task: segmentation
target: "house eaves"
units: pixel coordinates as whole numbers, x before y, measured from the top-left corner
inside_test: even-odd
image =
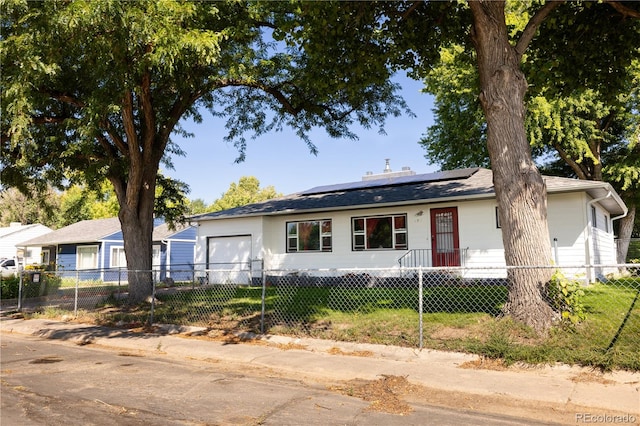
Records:
[[[191,222],[228,218],[266,216],[369,208],[431,203],[465,199],[488,198],[493,197],[492,173],[486,169],[473,168],[454,171],[395,178],[382,179],[377,181],[357,182],[319,187],[287,196],[222,211],[193,216],[189,218]]]
[[[188,228],[188,225],[176,224],[175,229],[171,230],[168,223],[164,223],[154,228],[153,233],[152,240],[155,242],[159,242],[167,240],[183,231]],[[191,240],[184,240],[187,241],[193,241]]]
[[[15,234],[21,233],[25,231],[42,225],[34,224],[30,224],[28,225],[16,225],[7,227],[0,229],[0,238],[3,238],[8,237]]]
[[[77,244],[97,242],[113,234],[121,231],[121,226],[118,217],[111,218],[82,221],[32,239],[22,242],[20,246],[40,246],[70,244]]]
[[[558,194],[581,191],[585,192],[593,199],[601,199],[598,203],[604,207],[610,214],[615,215],[623,216],[627,214],[628,210],[627,206],[614,189],[609,183],[601,181],[591,181],[549,176],[544,176],[544,178],[548,193]]]
[[[222,211],[193,216],[188,219],[193,222],[231,218],[271,216],[388,207],[495,198],[492,170],[480,168],[456,170],[450,173],[444,172],[397,178],[390,178],[362,183],[358,182],[324,186],[278,198]],[[601,201],[602,205],[613,214],[626,214],[626,207],[610,185],[604,182],[582,181],[574,179],[544,176],[548,193],[557,193],[582,191],[586,192],[593,198],[599,198],[611,191],[613,195]]]

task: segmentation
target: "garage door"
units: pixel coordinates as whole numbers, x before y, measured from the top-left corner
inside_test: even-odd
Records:
[[[252,253],[251,248],[251,235],[242,235],[238,236],[210,237],[208,241],[208,262],[207,269],[209,272],[209,283],[230,283],[245,284],[250,281],[251,258]]]

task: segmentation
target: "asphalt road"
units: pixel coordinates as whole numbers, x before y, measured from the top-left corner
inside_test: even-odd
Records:
[[[412,404],[413,411],[403,416],[372,410],[369,402],[333,391],[327,384],[307,383],[287,378],[265,369],[248,368],[212,360],[208,362],[131,353],[92,345],[82,346],[68,342],[47,340],[30,336],[3,333],[1,337],[1,403],[0,422],[2,426],[25,425],[307,425],[523,425],[541,424],[527,420],[468,411],[459,411],[432,406]]]

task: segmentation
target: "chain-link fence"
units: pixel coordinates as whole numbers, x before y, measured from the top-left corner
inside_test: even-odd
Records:
[[[79,309],[99,312],[104,323],[163,323],[200,326],[205,332],[223,334],[246,332],[309,336],[326,339],[469,351],[505,357],[506,348],[529,347],[534,357],[543,357],[550,346],[561,353],[556,357],[570,362],[573,355],[583,360],[617,357],[626,361],[612,361],[626,368],[640,369],[640,264],[563,267],[561,271],[554,268],[429,268],[290,270],[187,270],[174,274],[181,279],[154,279],[161,276],[154,273],[150,299],[133,307],[124,303],[128,293],[127,271],[119,270],[44,272],[24,272],[15,299],[7,299],[8,291],[3,280],[3,309],[31,310],[44,307],[73,311],[77,317]],[[556,312],[556,327],[544,337],[503,317],[503,309],[513,290],[512,280],[515,275],[552,280],[546,299]]]

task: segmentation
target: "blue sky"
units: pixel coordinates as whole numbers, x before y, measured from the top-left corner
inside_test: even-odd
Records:
[[[274,132],[248,142],[245,162],[237,164],[233,161],[238,157],[236,148],[222,139],[226,133],[222,123],[205,113],[201,124],[188,123],[183,126],[196,136],[186,139],[174,137],[174,141],[186,152],[186,156],[172,158],[176,170],[162,170],[165,174],[187,183],[190,187],[189,199],[199,198],[210,204],[228,190],[231,183],[236,182],[243,176],[255,176],[260,182],[261,187],[272,185],[279,193],[288,194],[323,185],[359,181],[366,172],[380,173],[384,169],[385,159],[389,158],[392,171],[398,171],[407,166],[417,173],[425,173],[438,170],[437,165],[428,165],[418,141],[433,121],[433,104],[431,96],[421,93],[422,83],[403,77],[396,79],[402,86],[402,95],[416,117],[402,116],[397,118],[389,117],[385,128],[387,135],[379,135],[377,129],[354,128],[359,140],[333,139],[320,129],[312,133],[311,138],[319,151],[316,157],[310,153],[308,147],[291,131]]]

